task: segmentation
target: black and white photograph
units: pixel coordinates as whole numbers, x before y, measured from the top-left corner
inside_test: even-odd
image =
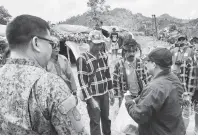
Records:
[[[0,135],[198,135],[198,13],[198,0],[0,0]]]

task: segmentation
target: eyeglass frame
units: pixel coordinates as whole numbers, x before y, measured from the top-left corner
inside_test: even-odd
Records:
[[[34,35],[31,36],[33,37],[31,38],[36,37],[43,40],[50,42],[49,43],[52,47],[52,49],[55,49],[56,47],[56,43],[55,42],[51,40],[40,36]]]

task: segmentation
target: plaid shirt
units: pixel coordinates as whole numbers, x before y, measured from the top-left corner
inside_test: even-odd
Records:
[[[195,76],[195,83],[196,87],[195,85],[195,91],[198,91],[198,57],[197,59],[195,55],[194,59],[195,57],[194,62],[194,66],[193,64],[194,68],[193,70],[195,70],[191,73],[194,74],[195,74],[194,78]],[[194,72],[195,73],[193,73],[193,72]]]
[[[111,89],[112,89],[112,82],[110,74],[109,69],[107,62],[108,62],[108,57],[107,55],[103,53],[99,53],[99,57],[98,61],[97,58],[88,52],[86,52],[79,57],[77,61],[77,67],[79,83],[81,88],[81,90],[85,99],[86,100],[92,97],[93,96],[97,96],[102,95],[106,93]],[[95,75],[93,76],[94,73],[94,68],[95,70]],[[94,77],[91,80],[91,77],[92,76]],[[90,86],[87,84],[91,83]]]
[[[119,60],[116,64],[114,68],[113,77],[113,81],[114,93],[115,93],[114,95],[118,97],[122,96],[127,90],[127,80],[124,74],[124,68],[123,70],[125,60],[123,58]],[[136,71],[138,75],[143,82],[143,86],[147,85],[147,74],[146,74],[144,66],[141,60],[141,59],[136,58]]]
[[[183,85],[185,91],[190,93],[193,94],[194,94],[196,87],[196,67],[197,67],[196,63],[194,59],[194,55],[192,49],[188,48],[186,48],[185,50],[184,48],[183,55],[184,55],[182,60],[183,62],[180,67],[180,73],[176,73],[178,76]],[[177,51],[177,49],[176,49],[174,50],[173,51],[173,56]],[[174,58],[172,59],[174,60]],[[176,62],[172,62],[174,63]]]
[[[186,61],[183,61],[185,62],[181,65],[180,70],[181,70],[180,77],[179,77],[185,89],[185,91],[189,92],[190,93],[194,94],[196,87],[196,67],[197,67],[195,63],[191,62],[193,63],[190,63]]]

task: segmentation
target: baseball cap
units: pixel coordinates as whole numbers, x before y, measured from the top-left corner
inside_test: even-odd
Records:
[[[144,58],[144,61],[150,61],[154,62],[158,65],[165,68],[169,68],[172,64],[172,55],[170,51],[168,49],[164,48],[157,48],[153,50],[148,54],[148,56]]]
[[[177,40],[179,41],[186,40],[187,40],[187,37],[184,35],[180,35]]]
[[[90,32],[88,38],[88,40],[92,41],[92,42],[97,44],[100,43],[105,43],[104,37],[101,31],[97,30],[94,30]]]

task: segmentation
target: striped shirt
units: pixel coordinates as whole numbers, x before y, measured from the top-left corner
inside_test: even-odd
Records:
[[[112,82],[109,69],[107,62],[108,62],[108,57],[107,55],[103,53],[99,53],[99,57],[98,59],[90,53],[89,52],[85,52],[87,53],[84,53],[78,58],[77,63],[77,67],[79,83],[81,88],[82,93],[85,99],[86,100],[92,97],[93,96],[97,96],[102,95],[106,93],[111,89],[112,89]]]

